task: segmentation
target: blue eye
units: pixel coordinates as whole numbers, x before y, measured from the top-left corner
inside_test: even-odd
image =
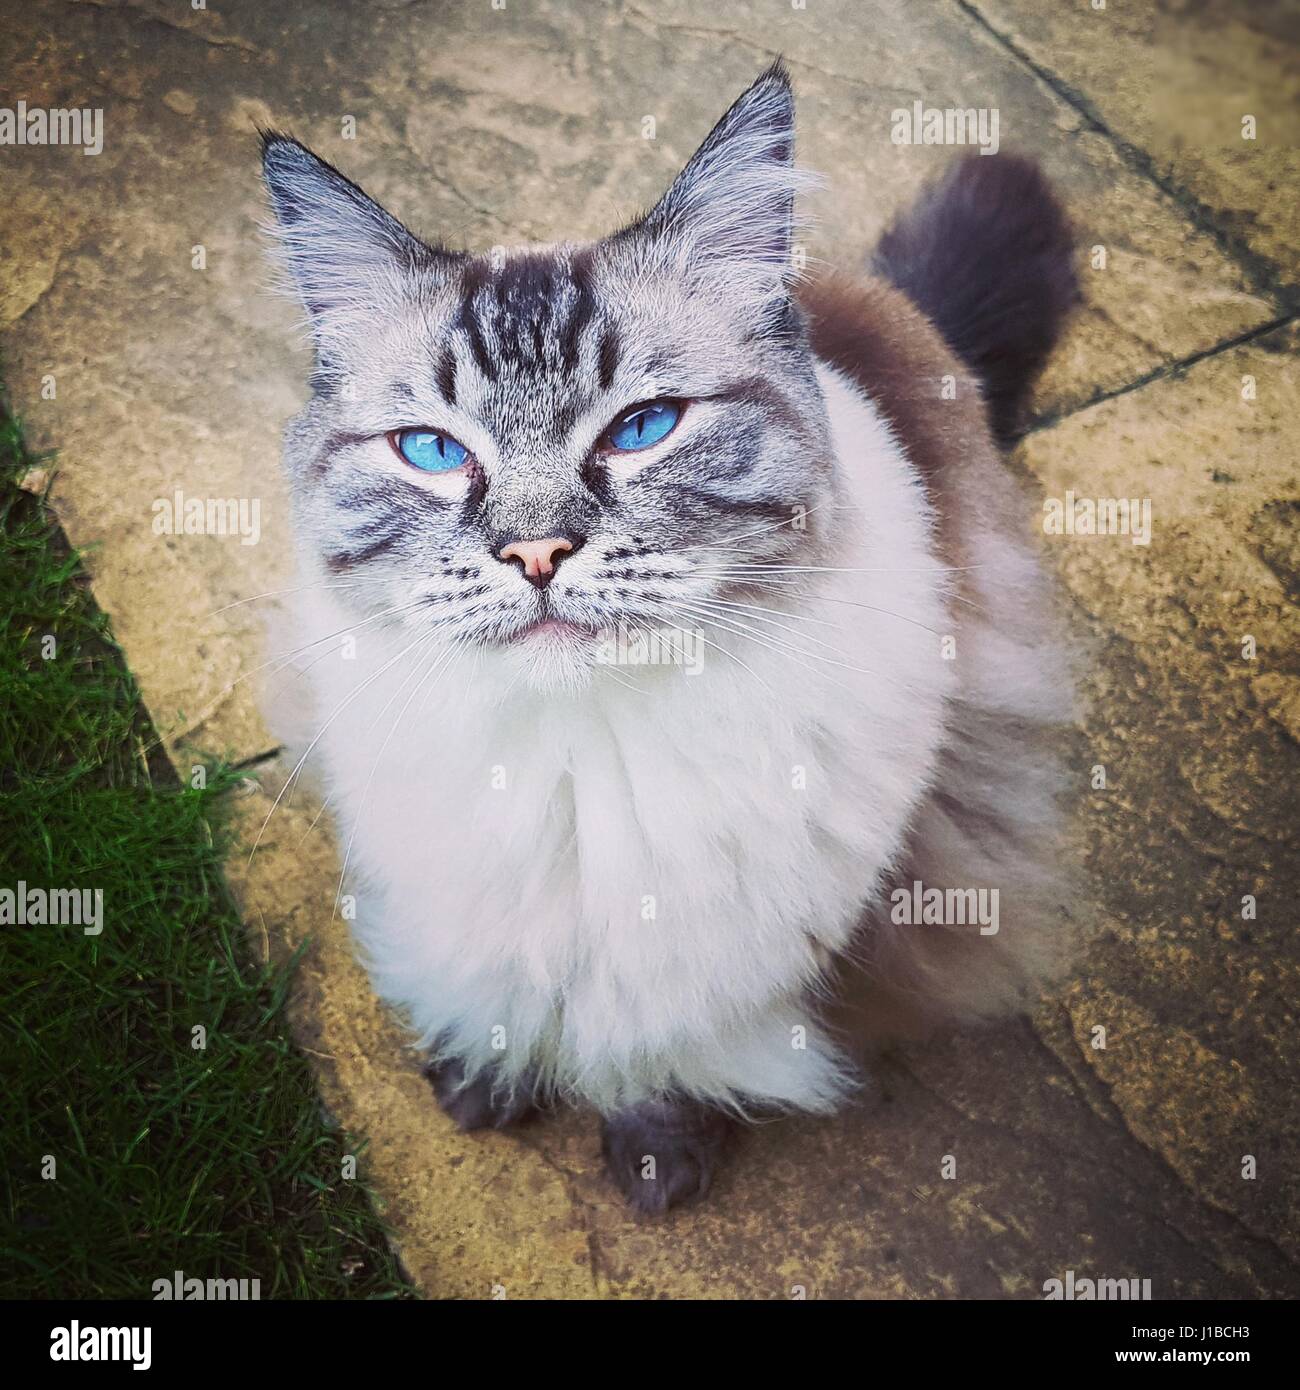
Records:
[[[452,471],[461,467],[468,457],[468,452],[464,446],[449,436],[430,430],[408,429],[396,432],[393,437],[396,449],[407,462],[423,471],[436,472]]]
[[[677,403],[665,400],[652,402],[634,407],[618,418],[607,432],[606,439],[615,450],[629,451],[644,449],[662,440],[671,432],[681,417],[682,407]]]

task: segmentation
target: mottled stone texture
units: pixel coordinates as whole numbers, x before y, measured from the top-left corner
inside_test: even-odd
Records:
[[[311,936],[294,1012],[331,1111],[371,1142],[366,1160],[411,1273],[430,1294],[737,1296],[1033,1296],[1062,1273],[1150,1277],[1157,1296],[1297,1294],[1295,814],[1300,698],[1297,628],[1295,276],[1294,11],[1281,4],[1060,4],[1026,0],[898,5],[889,0],[591,3],[575,0],[276,4],[227,0],[196,12],[183,0],[1,3],[7,50],[0,104],[104,107],[105,151],[0,148],[0,322],[9,383],[35,443],[61,448],[54,498],[178,760],[193,747],[245,759],[269,748],[246,677],[263,658],[258,603],[215,611],[289,582],[277,432],[302,395],[305,359],[290,349],[291,309],[263,294],[255,121],[291,128],[430,236],[471,245],[599,233],[649,201],[731,98],[780,50],[798,85],[802,159],[828,176],[809,252],[850,266],[951,150],[891,144],[890,111],[911,104],[997,108],[1002,146],[1033,152],[1061,187],[1077,226],[1085,304],[1039,393],[1036,425],[1013,461],[1046,494],[1151,498],[1153,542],[1060,537],[1045,541],[1070,593],[1091,703],[1076,740],[1077,836],[1100,885],[1103,924],[1073,979],[1028,1020],[893,1053],[879,1063],[877,1095],[836,1121],[765,1125],[749,1135],[709,1205],[651,1225],[631,1220],[602,1176],[591,1118],[563,1116],[511,1136],[460,1136],[437,1111],[400,1032],[373,1001],[333,912],[338,858],[310,803],[276,817],[252,865],[231,867],[256,942],[278,953]],[[150,503],[179,487],[192,496],[259,498],[262,540],[154,536]],[[271,797],[243,801],[253,835]],[[1241,141],[1244,114],[1258,116],[1256,142]]]

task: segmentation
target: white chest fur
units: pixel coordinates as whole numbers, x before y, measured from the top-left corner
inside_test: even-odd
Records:
[[[340,709],[318,745],[357,904],[356,931],[378,991],[406,1014],[428,1044],[509,1076],[538,1072],[557,1087],[607,1109],[672,1086],[723,1102],[751,1097],[817,1109],[831,1104],[847,1081],[842,1060],[817,1029],[807,992],[818,971],[814,943],[840,946],[894,855],[932,773],[951,675],[939,648],[945,625],[942,576],[930,542],[928,509],[917,478],[873,409],[836,373],[821,371],[847,503],[836,522],[845,540],[833,570],[806,576],[819,601],[802,604],[787,630],[752,624],[766,641],[709,629],[697,675],[672,665],[600,670],[581,694],[538,697],[487,654],[458,657],[438,668],[431,646],[394,661],[413,635],[358,633],[356,660],[324,659],[311,669],[318,725]],[[302,605],[298,641],[346,627],[349,615],[318,589]]]

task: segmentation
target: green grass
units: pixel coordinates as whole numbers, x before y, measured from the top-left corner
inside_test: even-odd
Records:
[[[341,1178],[342,1155],[358,1150],[323,1118],[305,1062],[288,1040],[283,1009],[289,973],[253,964],[219,870],[226,849],[219,810],[236,774],[213,766],[205,790],[180,786],[156,749],[129,671],[42,499],[15,486],[31,463],[18,424],[0,402],[0,887],[85,888],[103,891],[103,931],[95,937],[74,926],[0,925],[0,1067],[4,1097],[0,1134],[4,1223],[0,1235],[0,1295],[11,1297],[150,1297],[152,1282],[181,1269],[188,1278],[258,1278],[262,1297],[396,1297],[407,1292],[362,1183]],[[192,1047],[194,1027],[206,1028],[206,1048]]]

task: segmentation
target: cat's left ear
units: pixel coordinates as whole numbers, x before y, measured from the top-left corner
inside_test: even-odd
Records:
[[[306,309],[313,336],[322,351],[373,318],[389,298],[400,295],[404,275],[437,262],[442,254],[420,240],[348,178],[297,141],[277,133],[263,132],[263,174],[275,216],[274,234],[281,263],[286,267],[297,295]]]
[[[796,194],[817,180],[796,169],[794,163],[794,100],[788,76],[779,59],[746,90],[719,121],[663,197],[631,234],[650,237],[687,275],[718,276],[733,288],[746,288],[763,301],[782,294],[792,277]]]

